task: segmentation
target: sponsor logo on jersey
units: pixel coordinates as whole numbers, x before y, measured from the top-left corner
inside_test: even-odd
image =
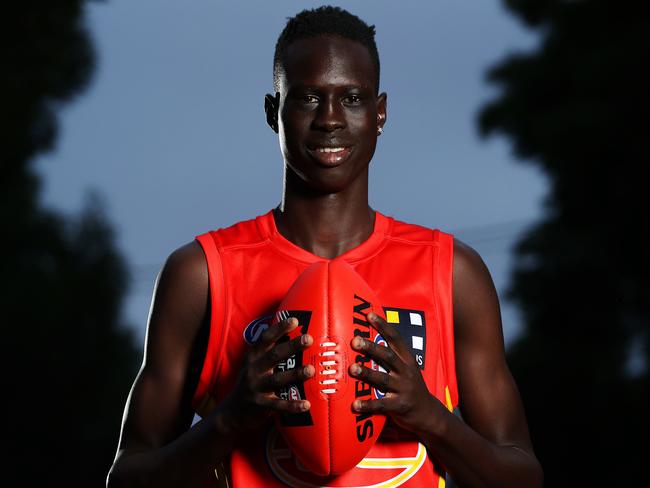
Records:
[[[413,355],[420,369],[424,370],[426,355],[426,320],[424,311],[391,307],[384,307],[385,314],[387,323],[393,326],[399,331],[400,335]]]
[[[387,341],[379,334],[377,334],[374,341],[376,345],[385,347],[389,347]],[[374,387],[372,389],[373,395],[375,399],[380,399],[384,397],[386,393]],[[379,371],[385,373],[388,371],[379,364],[372,360],[371,363],[371,368],[376,371]]]
[[[275,428],[271,427],[267,434],[265,450],[267,462],[274,476],[283,483],[292,488],[311,488],[332,486],[350,488],[392,488],[401,486],[416,475],[427,460],[426,449],[420,442],[399,442],[399,448],[393,447],[392,455],[397,457],[386,456],[384,452],[373,447],[368,456],[361,461],[356,467],[338,476],[330,476],[322,477],[309,472],[299,461],[288,446],[283,438]],[[387,445],[396,445],[388,441]],[[378,453],[373,455],[373,450]]]
[[[243,335],[245,342],[251,345],[255,344],[259,339],[262,334],[270,325],[273,315],[265,315],[254,320],[248,324],[244,330]]]
[[[290,317],[295,317],[298,321],[301,335],[307,333],[311,319],[312,312],[303,310],[283,310],[276,312],[275,323],[282,321]],[[310,411],[289,414],[287,413],[281,414],[280,421],[283,426],[290,426],[295,427],[313,425],[313,421]],[[299,400],[307,398],[305,392],[303,382],[285,387],[276,392],[277,396],[284,400]],[[298,368],[302,368],[303,364],[303,352],[300,352],[279,363],[274,369],[275,372],[287,371]],[[289,340],[289,336],[285,334],[278,342],[284,342]]]

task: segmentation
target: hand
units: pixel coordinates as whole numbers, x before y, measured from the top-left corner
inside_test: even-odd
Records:
[[[367,315],[370,323],[388,343],[388,347],[381,346],[357,336],[350,341],[353,349],[363,353],[385,368],[388,372],[376,371],[357,363],[350,365],[349,372],[352,376],[361,380],[385,393],[384,398],[371,400],[355,400],[352,405],[353,411],[390,415],[397,425],[416,434],[433,431],[435,422],[446,409],[428,390],[415,359],[395,328],[388,325],[383,318],[372,312]]]
[[[286,342],[276,343],[280,338],[286,335],[298,326],[298,319],[291,317],[276,325],[268,328],[244,359],[240,373],[232,392],[224,402],[222,409],[228,429],[243,430],[262,425],[272,411],[288,413],[297,413],[309,410],[310,404],[308,400],[282,400],[274,393],[288,385],[300,383],[314,376],[315,370],[312,365],[280,372],[274,372],[274,366],[312,345],[313,339],[310,335],[305,334]]]

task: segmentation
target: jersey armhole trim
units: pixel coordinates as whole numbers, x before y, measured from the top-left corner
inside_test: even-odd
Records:
[[[225,319],[227,315],[226,306],[227,302],[226,297],[225,282],[222,261],[216,237],[212,231],[196,237],[204,252],[208,269],[210,306],[211,314],[210,318],[208,342],[198,385],[193,397],[192,405],[196,409],[201,406],[213,404],[213,388],[221,363],[221,350],[227,326]],[[197,412],[201,414],[206,412]]]
[[[447,384],[445,385],[445,404],[452,410],[458,407],[459,399],[455,363],[455,350],[453,304],[453,263],[454,255],[453,251],[454,241],[453,235],[442,232],[437,229],[433,231],[433,239],[438,243],[437,250],[434,254],[433,273],[433,279],[435,284],[434,297],[438,322],[441,326],[438,328],[441,359]]]

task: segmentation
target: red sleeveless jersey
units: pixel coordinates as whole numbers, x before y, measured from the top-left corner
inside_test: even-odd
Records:
[[[227,228],[209,232],[196,237],[205,252],[209,274],[211,309],[211,322],[207,351],[193,403],[199,416],[206,416],[233,388],[244,356],[268,325],[281,300],[300,273],[310,264],[323,259],[291,243],[277,231],[272,211],[264,215]],[[339,257],[354,267],[376,293],[384,307],[387,322],[397,328],[414,355],[430,392],[451,410],[457,406],[458,396],[455,368],[452,307],[453,235],[398,221],[376,212],[374,231],[366,241]],[[353,469],[338,476],[322,477],[311,474],[298,462],[270,421],[260,432],[247,435],[235,445],[226,465],[231,487],[374,487],[421,486],[444,487],[446,477],[435,460],[429,457],[425,447],[411,434],[388,422],[369,454]]]

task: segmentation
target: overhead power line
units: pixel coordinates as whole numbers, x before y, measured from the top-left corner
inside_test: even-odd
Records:
[[[470,245],[476,245],[501,241],[513,238],[521,234],[527,227],[534,222],[529,219],[518,219],[514,220],[492,223],[460,228],[449,231],[454,235],[465,242]]]

